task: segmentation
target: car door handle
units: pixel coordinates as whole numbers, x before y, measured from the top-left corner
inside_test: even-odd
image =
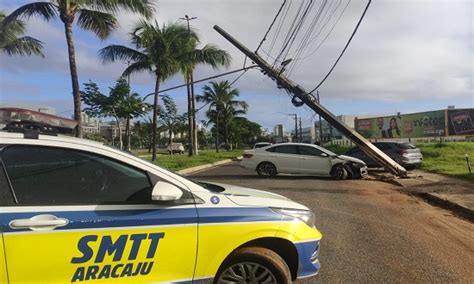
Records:
[[[53,230],[58,227],[62,227],[69,224],[69,220],[64,218],[59,218],[53,215],[45,214],[37,215],[31,218],[27,219],[17,219],[10,221],[9,226],[13,229],[30,229],[34,231],[42,231]]]

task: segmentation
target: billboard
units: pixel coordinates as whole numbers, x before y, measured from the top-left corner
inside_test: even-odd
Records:
[[[449,109],[448,112],[448,131],[449,135],[470,135],[474,134],[474,109]]]
[[[360,119],[356,120],[355,126],[357,131],[366,138],[372,138],[376,139],[381,138],[402,138],[402,132],[400,128],[401,124],[401,119],[397,116],[389,116],[387,117],[379,117],[367,119]]]
[[[404,138],[429,137],[441,137],[446,135],[445,130],[445,110],[440,110],[438,111],[434,111],[402,115],[403,130],[402,134]]]
[[[356,120],[355,125],[356,131],[368,139],[393,138],[403,138],[426,137],[434,137],[445,136],[445,110],[427,112],[393,116],[378,117],[366,119],[360,119]]]

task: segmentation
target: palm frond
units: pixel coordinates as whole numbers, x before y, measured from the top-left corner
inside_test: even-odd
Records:
[[[125,61],[130,60],[135,62],[142,61],[147,61],[147,55],[139,51],[125,46],[119,45],[110,45],[106,47],[99,50],[99,56],[103,62],[113,62],[119,60]]]
[[[27,4],[20,7],[15,10],[9,15],[5,19],[3,23],[7,25],[21,17],[25,17],[28,19],[33,16],[39,16],[46,21],[48,21],[53,18],[57,16],[57,8],[54,4],[47,2],[36,2]]]
[[[79,12],[79,16],[77,22],[78,25],[84,29],[94,32],[100,39],[104,39],[109,36],[112,31],[118,27],[117,19],[111,14],[94,10],[82,9]]]
[[[15,39],[1,46],[1,50],[5,52],[9,55],[30,55],[35,54],[44,57],[44,55],[42,51],[43,47],[42,42],[32,37],[26,36]]]
[[[122,74],[122,76],[126,76],[133,73],[148,72],[152,71],[152,69],[150,63],[146,61],[139,61],[131,64],[126,68]]]
[[[75,0],[79,3],[83,5],[91,8],[95,10],[99,10],[105,12],[116,14],[120,9],[124,9],[132,12],[140,14],[148,19],[152,17],[155,10],[155,5],[153,1],[149,0]]]

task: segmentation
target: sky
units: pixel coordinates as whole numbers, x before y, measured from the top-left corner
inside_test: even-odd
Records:
[[[458,108],[474,106],[474,0],[378,0],[372,2],[354,38],[333,72],[319,89],[322,104],[335,114],[356,115],[407,113],[440,109],[453,105]],[[45,58],[34,56],[27,57],[0,55],[0,104],[24,106],[48,106],[54,108],[57,114],[71,116],[73,105],[64,29],[59,19],[47,22],[32,17],[27,22],[27,34],[43,41]],[[231,67],[215,69],[200,65],[193,76],[196,80],[243,67],[245,56],[212,28],[217,24],[250,49],[255,51],[283,1],[269,0],[156,0],[155,20],[160,24],[178,22],[185,14],[197,18],[189,23],[200,34],[201,46],[210,43],[228,51],[232,57]],[[345,45],[368,1],[356,0],[329,0],[324,7],[324,0],[314,0],[314,7],[307,16],[300,33],[285,59],[292,58],[291,69],[283,74],[307,90],[313,89],[327,73]],[[276,124],[282,124],[289,130],[294,125],[290,114],[297,113],[302,119],[303,127],[311,125],[318,117],[307,107],[294,107],[285,91],[278,89],[274,82],[258,70],[248,70],[233,86],[240,91],[240,99],[250,104],[247,117],[271,131]],[[126,67],[126,62],[104,63],[97,57],[98,50],[110,44],[129,45],[129,31],[141,17],[132,13],[122,12],[117,14],[120,26],[110,37],[103,41],[74,25],[76,56],[81,87],[90,80],[96,82],[106,94]],[[305,0],[287,0],[286,17],[280,16],[259,51],[260,55],[272,65],[283,44],[283,40],[301,4],[309,3]],[[143,96],[153,91],[154,77],[142,72],[131,76],[131,89]],[[165,93],[174,98],[180,112],[186,112],[186,89],[182,88]],[[17,0],[0,0],[0,9],[7,12],[32,1]],[[313,20],[318,21],[301,53],[296,50]],[[162,84],[162,89],[183,84],[183,76],[178,74]],[[239,72],[216,80],[235,80]],[[200,95],[204,82],[195,85],[196,93]],[[200,120],[205,119],[204,110],[197,113]]]

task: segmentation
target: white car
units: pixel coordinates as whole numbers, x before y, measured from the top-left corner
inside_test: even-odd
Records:
[[[0,283],[77,283],[81,282],[146,283],[198,282],[231,283],[243,282],[288,283],[295,279],[308,277],[318,273],[320,266],[318,258],[321,234],[314,225],[315,216],[309,209],[280,195],[241,187],[200,182],[194,182],[132,155],[93,141],[68,137],[37,134],[37,130],[24,130],[24,134],[0,132]]]
[[[335,179],[341,179],[362,177],[366,177],[368,173],[366,164],[360,159],[342,155],[338,155],[322,147],[310,144],[298,143],[284,143],[251,150],[245,151],[240,165],[244,168],[256,171],[261,176],[274,176],[279,173],[294,174],[307,174],[332,177]]]
[[[171,143],[171,144],[167,146],[167,152],[168,150],[169,154],[172,154],[176,153],[183,154],[185,150],[183,144],[181,143]]]

